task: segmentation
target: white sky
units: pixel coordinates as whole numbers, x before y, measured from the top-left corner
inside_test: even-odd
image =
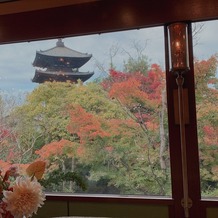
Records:
[[[163,27],[156,27],[154,28],[148,28],[144,29],[102,34],[68,38],[63,39],[65,46],[77,51],[84,53],[88,53],[93,55],[92,59],[79,70],[84,71],[94,71],[97,77],[100,73],[99,69],[96,66],[96,60],[103,65],[105,69],[109,69],[109,50],[114,46],[121,48],[114,59],[114,64],[118,70],[122,71],[123,61],[127,60],[128,56],[125,53],[121,52],[123,48],[134,56],[136,51],[132,49],[133,41],[140,43],[142,47],[146,45],[145,49],[143,53],[148,57],[150,63],[157,63],[164,69],[165,62],[164,61],[164,40]],[[38,41],[31,42],[1,45],[0,46],[0,92],[21,93],[33,90],[38,84],[30,82],[34,75],[35,70],[32,64],[37,50],[44,50],[52,48],[56,45],[57,39],[52,40]],[[218,40],[217,36],[218,30],[218,21],[212,21],[208,22],[205,22],[202,30],[198,37],[198,43],[194,48],[194,54],[199,59],[206,59],[218,52]]]

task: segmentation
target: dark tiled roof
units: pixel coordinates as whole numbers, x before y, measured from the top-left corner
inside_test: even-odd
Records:
[[[92,56],[91,54],[83,53],[73,50],[65,46],[63,42],[62,42],[60,38],[56,44],[56,46],[50,49],[42,51],[37,51],[37,53],[44,55],[55,57],[64,57],[81,58],[91,58]]]
[[[81,58],[77,57],[72,57],[54,56],[56,57],[52,56],[45,55],[41,53],[36,53],[36,55],[35,59],[33,63],[33,66],[37,67],[46,68],[55,68],[59,69],[64,68],[79,68],[89,61],[91,57],[91,56]]]
[[[78,52],[69,48],[65,47],[63,42],[59,39],[55,47],[44,51],[37,51],[36,54],[33,64],[33,66],[44,68],[57,68],[58,70],[62,68],[79,68],[89,61],[92,56],[91,54],[86,54]]]
[[[83,81],[84,82],[93,76],[94,72],[78,72],[80,71],[74,72],[59,72],[53,71],[55,72],[49,71],[43,71],[37,70],[36,69],[34,79],[33,77],[32,82],[41,83],[43,83],[47,81],[51,81],[65,82],[67,81],[76,82],[79,80]]]

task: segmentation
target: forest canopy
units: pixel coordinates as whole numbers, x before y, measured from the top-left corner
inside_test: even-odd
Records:
[[[158,64],[148,64],[147,59],[129,60],[126,64],[122,72],[118,71],[113,67],[108,72],[109,76],[101,80],[84,84],[80,81],[76,83],[65,82],[48,82],[41,84],[28,95],[22,105],[14,106],[8,114],[7,105],[4,98],[0,98],[0,117],[1,121],[0,132],[0,165],[3,171],[11,165],[19,165],[20,169],[24,169],[28,164],[37,160],[46,160],[47,168],[44,180],[47,191],[57,192],[86,193],[156,195],[171,195],[170,159],[169,154],[168,131],[165,72]],[[217,62],[217,56],[213,55],[207,60],[195,60],[195,79],[198,126],[198,133],[202,189],[205,195],[218,196],[218,141],[217,137],[218,131],[218,81],[216,76]]]

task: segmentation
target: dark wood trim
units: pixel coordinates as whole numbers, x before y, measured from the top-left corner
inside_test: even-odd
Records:
[[[195,95],[194,72],[194,57],[193,53],[192,32],[191,24],[190,22],[188,31],[189,41],[189,54],[190,70],[185,76],[185,78],[184,87],[188,89],[189,112],[190,122],[186,126],[186,142],[187,148],[188,176],[189,195],[193,202],[193,204],[190,210],[190,217],[192,218],[196,217],[203,218],[202,214],[199,209],[200,207],[201,192],[200,185],[200,176],[199,159],[199,155],[197,131],[196,105],[195,99]]]
[[[176,75],[173,74],[169,69],[169,58],[168,53],[169,55],[168,41],[167,26],[166,24],[164,28],[165,42],[165,50],[166,72],[166,79],[167,99],[168,117],[169,139],[170,155],[171,169],[172,191],[172,198],[173,198],[175,202],[174,211],[174,216],[177,218],[183,218],[183,209],[181,203],[183,196],[182,173],[181,159],[180,138],[180,129],[179,125],[177,125],[174,118],[175,118],[174,111],[174,99],[173,90],[177,89],[176,79]]]
[[[170,205],[168,208],[169,218],[175,218],[175,211],[174,208],[175,210],[175,205]]]
[[[199,164],[197,132],[195,101],[194,74],[193,52],[192,41],[192,36],[191,23],[189,23],[188,35],[189,37],[189,54],[190,70],[184,74],[184,88],[188,90],[189,117],[189,123],[185,125],[186,131],[187,158],[188,172],[188,177],[189,197],[192,199],[193,203],[192,207],[190,209],[190,217],[200,217],[201,214],[199,209],[200,195],[200,179]],[[167,93],[168,111],[169,138],[170,150],[171,167],[172,183],[172,196],[175,201],[175,211],[176,217],[180,217],[184,213],[183,209],[181,205],[181,200],[183,199],[182,170],[181,161],[180,134],[180,130],[179,125],[176,124],[176,120],[174,118],[174,104],[173,91],[177,89],[176,80],[176,75],[169,71],[169,59],[168,55],[169,53],[167,40],[168,42],[167,26],[165,26],[165,36],[166,68]]]
[[[202,199],[200,202],[200,206],[199,209],[201,214],[200,217],[202,218],[206,218],[207,216],[207,209],[210,208],[218,208],[218,198],[204,198],[206,199]]]
[[[218,198],[206,198],[208,199],[204,198],[206,199],[202,199],[200,202],[201,205],[207,207],[218,207]]]
[[[163,197],[145,196],[147,197],[127,196],[129,197],[121,196],[114,196],[104,195],[106,196],[98,195],[76,195],[64,194],[62,195],[58,193],[59,194],[53,194],[55,193],[51,194],[46,194],[46,200],[53,201],[63,201],[82,202],[89,202],[114,203],[121,203],[127,204],[125,203],[136,204],[142,204],[161,205],[174,205],[174,200],[171,198]]]
[[[142,0],[102,0],[100,1],[92,2],[81,4],[71,5],[47,9],[3,15],[0,16],[0,43],[8,43],[24,41],[30,41],[34,40],[72,36],[108,32],[121,30],[134,29],[161,25],[166,23],[185,20],[196,21],[212,19],[218,19],[218,0],[192,0],[174,1],[168,0],[164,1],[160,0],[147,2]]]
[[[218,0],[185,0],[181,1],[165,0],[148,1],[142,0],[102,0],[99,1],[40,10],[3,15],[0,16],[0,44],[62,37],[75,36],[108,32],[141,28],[157,26],[178,21],[201,21],[214,19],[218,19]],[[169,125],[169,134],[172,182],[172,199],[138,198],[107,197],[71,196],[58,196],[46,195],[47,200],[51,200],[91,202],[120,203],[169,205],[169,217],[184,218],[184,212],[180,202],[183,197],[182,186],[181,156],[179,126],[175,124],[174,116],[173,97],[173,90],[177,88],[175,80],[175,75],[169,72],[169,67],[167,55],[168,51],[166,37],[165,41],[166,49],[166,71],[167,93]],[[189,193],[193,201],[193,205],[190,211],[190,218],[206,218],[206,207],[218,207],[218,201],[208,201],[204,200],[200,201],[200,186],[199,167],[196,124],[196,118],[194,81],[193,58],[192,52],[190,57],[191,65],[191,69],[188,75],[186,75],[184,87],[189,89],[190,124],[186,126],[187,142],[188,147],[187,151],[188,159]]]

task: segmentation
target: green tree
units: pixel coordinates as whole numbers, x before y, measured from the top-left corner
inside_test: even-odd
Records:
[[[97,116],[103,119],[110,119],[118,117],[125,117],[123,111],[112,101],[107,97],[107,93],[103,90],[101,86],[95,83],[86,85],[81,84],[83,83],[74,84],[68,83],[46,83],[39,86],[28,96],[24,104],[16,109],[13,114],[17,121],[16,130],[22,151],[26,154],[23,158],[22,162],[29,162],[36,158],[35,150],[44,149],[45,145],[54,142],[58,142],[63,139],[82,144],[78,137],[79,133],[78,131],[72,133],[68,131],[67,127],[69,124],[71,118],[71,114],[76,111],[78,105],[93,116]],[[50,156],[50,163],[57,164],[60,170],[66,171],[77,167],[82,162],[77,160],[82,156],[75,156],[74,147],[65,146],[63,153],[60,154],[59,159],[53,157],[52,152]],[[75,117],[81,120],[85,121],[83,118],[84,114],[77,112],[76,113]],[[97,151],[98,140],[95,145],[96,148],[92,150]],[[87,137],[91,137],[90,132]],[[90,157],[89,164],[92,162]],[[73,121],[75,125],[76,120]]]
[[[149,68],[148,57],[144,53],[146,47],[146,43],[143,47],[143,43],[139,41],[133,41],[132,44],[132,49],[135,51],[131,53],[124,49],[123,48],[123,53],[127,54],[128,56],[128,57],[127,61],[124,61],[124,67],[123,71],[128,73],[132,73],[137,72],[141,73],[145,75],[147,74]],[[133,54],[134,52],[134,56]],[[111,69],[113,69],[112,67]]]
[[[217,174],[218,168],[218,155],[217,151],[218,147],[218,109],[218,91],[217,86],[218,82],[217,75],[217,65],[218,61],[216,55],[212,55],[208,60],[195,60],[195,76],[196,98],[197,111],[198,129],[198,137],[200,157],[201,180],[202,188],[202,192],[207,195],[211,195],[218,196],[218,178]]]

